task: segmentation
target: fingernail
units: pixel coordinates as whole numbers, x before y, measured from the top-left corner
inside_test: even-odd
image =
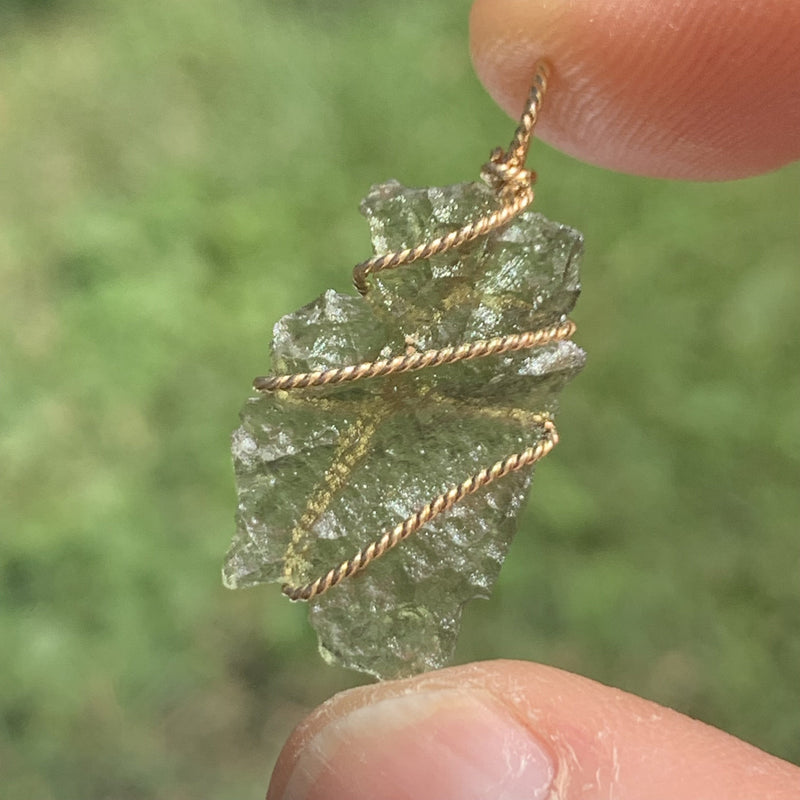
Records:
[[[384,699],[327,723],[302,751],[289,780],[282,800],[375,800],[379,798],[406,800],[543,800],[548,796],[555,774],[555,765],[546,748],[492,696],[482,692],[454,689],[415,693]]]

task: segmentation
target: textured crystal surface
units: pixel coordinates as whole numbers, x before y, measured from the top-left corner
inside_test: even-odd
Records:
[[[238,493],[237,530],[223,569],[224,583],[231,588],[271,582],[300,586],[326,573],[438,495],[483,468],[536,442],[543,435],[537,413],[555,414],[558,392],[584,365],[584,352],[569,340],[534,349],[334,387],[278,392],[248,399],[232,442]],[[582,236],[574,230],[527,211],[504,229],[456,251],[372,276],[365,299],[331,292],[276,323],[272,348],[274,375],[360,363],[408,351],[436,348],[548,326],[564,318],[577,300]],[[533,472],[529,469],[508,475],[463,500],[360,573],[311,601],[310,613],[324,659],[383,678],[397,677],[442,666],[452,656],[464,603],[490,594],[511,540]],[[444,188],[408,189],[391,182],[374,187],[362,204],[376,253],[411,246],[457,228],[498,206],[494,193],[482,184],[462,184]]]

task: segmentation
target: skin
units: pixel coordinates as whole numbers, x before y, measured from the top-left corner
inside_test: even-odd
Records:
[[[357,710],[368,708],[379,710],[386,699],[425,697],[434,690],[451,689],[459,696],[472,692],[483,693],[542,742],[555,767],[551,790],[540,797],[561,800],[608,798],[619,800],[796,800],[800,795],[800,769],[723,732],[654,703],[552,667],[517,661],[492,661],[451,668],[402,681],[384,682],[343,692],[316,709],[291,735],[276,766],[266,800],[313,800],[463,800],[463,791],[447,792],[448,783],[431,788],[432,777],[442,764],[428,743],[421,753],[414,743],[430,722],[410,723],[404,732],[378,715],[360,725],[364,738],[344,732],[341,747],[318,746],[320,732],[333,729]],[[467,720],[456,729],[439,725],[435,738],[448,740],[454,749],[467,749],[466,741],[485,739],[485,730]],[[473,795],[492,800],[499,794]]]
[[[277,761],[267,800],[406,800],[459,800],[527,797],[569,800],[596,798],[667,800],[788,800],[800,797],[800,769],[714,728],[637,697],[566,672],[531,663],[498,661],[456,667],[402,681],[362,687],[338,695],[313,712],[292,734]],[[516,119],[523,106],[537,59],[546,57],[554,68],[537,136],[576,158],[611,169],[647,176],[699,180],[726,180],[764,173],[800,158],[800,2],[782,0],[477,0],[471,13],[471,46],[476,72],[498,104]],[[493,740],[501,738],[500,759],[493,762]]]
[[[536,136],[578,159],[615,170],[648,176],[697,180],[725,180],[765,173],[800,158],[800,2],[789,0],[657,0],[476,0],[471,13],[471,45],[475,70],[493,98],[514,118],[520,116],[536,60],[546,56],[555,70]]]

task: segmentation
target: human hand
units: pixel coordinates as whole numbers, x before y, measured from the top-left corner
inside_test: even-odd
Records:
[[[786,800],[800,797],[800,769],[711,727],[650,702],[569,673],[536,664],[498,661],[474,664],[348,691],[322,705],[293,733],[278,760],[267,800],[530,800],[594,798],[665,800]],[[546,56],[555,67],[536,136],[581,159],[613,169],[645,175],[702,180],[741,178],[773,169],[800,157],[800,4],[791,2],[731,3],[726,0],[698,0],[663,4],[644,0],[477,0],[471,15],[474,66],[493,97],[516,119],[523,105],[536,60]]]
[[[800,158],[800,3],[790,0],[747,3],[727,0],[506,0],[476,0],[471,15],[471,45],[476,71],[494,99],[516,120],[523,106],[537,59],[547,57],[554,68],[536,135],[558,149],[590,163],[625,172],[651,176],[697,180],[735,179],[765,172]]]
[[[493,661],[446,669],[402,681],[381,683],[344,692],[323,705],[295,730],[279,758],[267,796],[268,800],[532,800],[594,798],[668,800],[796,800],[800,795],[800,769],[714,728],[643,699],[554,668],[518,661]]]

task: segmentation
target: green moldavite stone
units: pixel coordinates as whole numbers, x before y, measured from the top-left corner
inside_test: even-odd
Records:
[[[437,496],[482,469],[537,442],[543,435],[536,414],[556,411],[558,392],[584,366],[584,352],[570,340],[513,353],[337,386],[278,392],[249,398],[241,414],[242,423],[232,437],[238,496],[237,530],[223,569],[224,584],[232,588],[272,582],[301,586],[326,573]],[[577,231],[528,211],[500,231],[453,252],[371,276],[366,298],[330,292],[276,323],[272,345],[273,374],[305,372],[435,348],[547,327],[563,319],[577,301],[582,237]],[[311,620],[325,660],[387,679],[441,667],[453,654],[463,605],[472,598],[489,596],[514,533],[533,473],[529,468],[500,479],[457,504],[364,570],[310,602]],[[444,188],[410,189],[391,182],[374,187],[362,204],[376,253],[410,247],[454,229],[499,206],[493,191],[473,182]]]

